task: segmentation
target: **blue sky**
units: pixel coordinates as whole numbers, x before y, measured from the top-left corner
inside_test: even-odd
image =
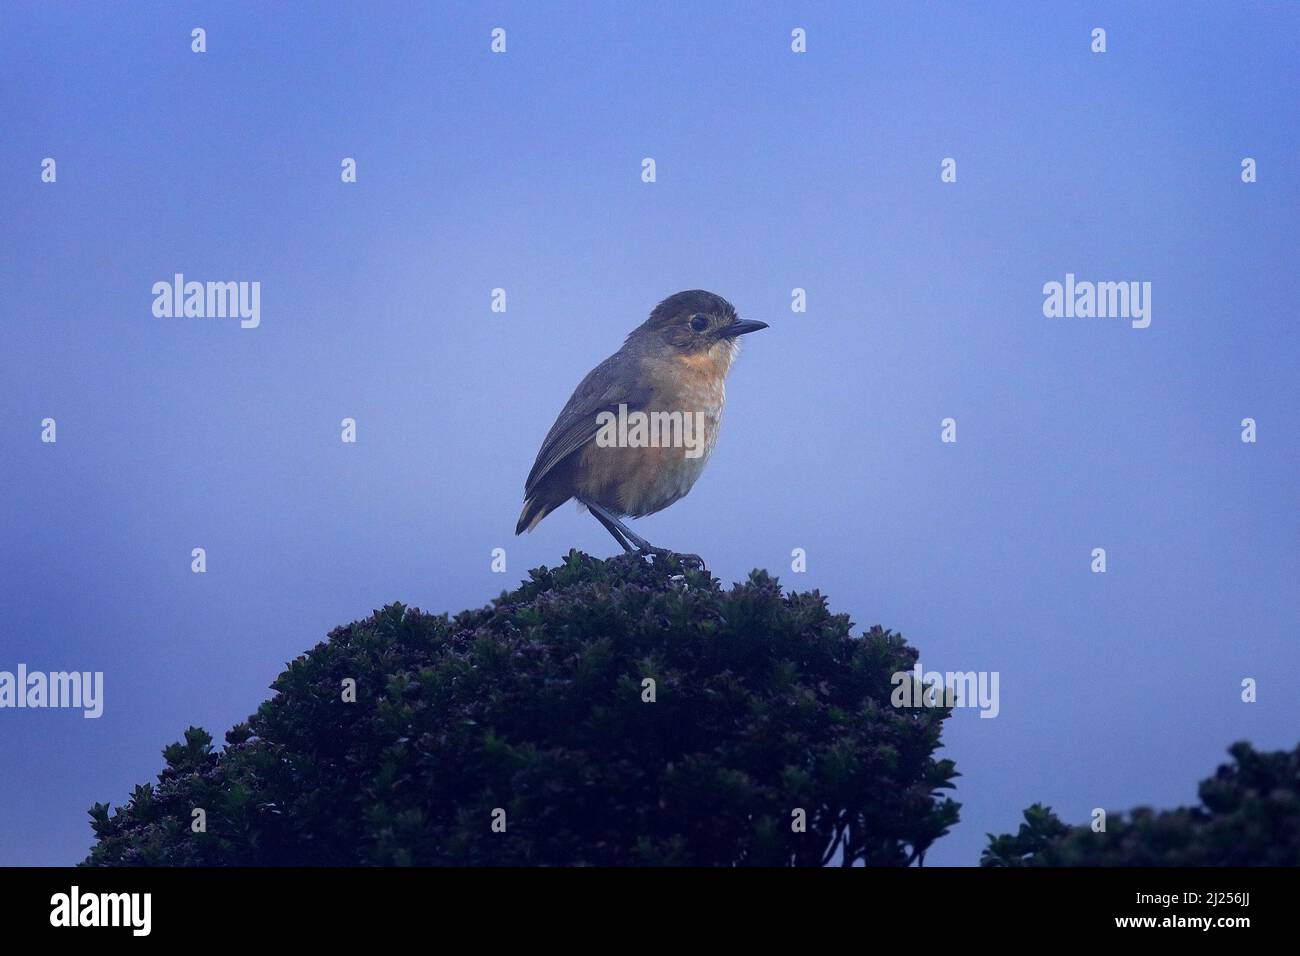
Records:
[[[615,544],[594,520],[566,505],[526,538],[513,538],[524,478],[543,435],[578,380],[668,293],[706,287],[772,328],[749,338],[731,374],[721,443],[691,496],[634,527],[654,542],[701,554],[728,583],[762,565],[796,589],[820,589],[857,623],[901,630],[929,669],[1000,672],[999,717],[959,710],[948,724],[945,755],[957,761],[963,822],[930,853],[932,864],[974,864],[988,832],[1015,829],[1021,808],[1039,799],[1078,823],[1093,809],[1188,803],[1235,739],[1291,748],[1300,726],[1297,476],[1300,8],[1293,4],[499,4],[292,5],[288,4],[8,4],[0,13],[0,298],[0,568],[0,668],[104,670],[106,714],[0,710],[0,864],[71,864],[89,848],[88,805],[120,801],[161,768],[160,749],[193,723],[219,734],[253,711],[284,664],[336,627],[395,599],[436,612],[479,605],[572,546],[610,555]],[[260,281],[262,323],[153,317],[151,286],[179,272],[192,279]],[[1066,277],[1152,283],[1152,324],[1044,317],[1042,286]],[[207,549],[208,573],[190,573],[191,548]],[[790,52],[791,28],[807,29],[808,53]],[[341,418],[357,419],[358,443],[340,442]],[[507,28],[507,54],[488,51],[495,26]],[[1258,703],[1240,702],[1242,678],[1258,680]],[[341,158],[357,159],[358,182],[340,182]],[[494,547],[507,548],[508,574],[490,572]],[[207,53],[190,52],[191,28],[207,29]],[[1107,573],[1090,573],[1092,548],[1107,549]],[[508,312],[489,311],[492,288],[507,289]],[[57,444],[39,441],[43,418],[57,419]],[[807,313],[790,312],[792,288],[807,289]],[[1258,182],[1241,182],[1242,157],[1258,161]],[[41,183],[42,158],[57,159],[57,183]],[[944,417],[957,419],[957,443],[939,441]],[[1107,29],[1107,52],[1090,52],[1092,28]],[[1258,442],[1240,441],[1242,418],[1258,421]],[[944,157],[957,159],[957,182],[939,182]],[[807,572],[789,571],[794,547],[807,549]],[[656,159],[657,182],[639,178],[645,156]]]

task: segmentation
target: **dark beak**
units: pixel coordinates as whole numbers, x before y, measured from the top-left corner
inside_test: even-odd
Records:
[[[725,337],[735,337],[768,328],[768,324],[757,320],[745,320],[737,319],[723,329]]]

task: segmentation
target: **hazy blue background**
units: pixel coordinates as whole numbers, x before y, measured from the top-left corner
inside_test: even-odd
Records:
[[[859,624],[900,629],[931,669],[1000,671],[1001,716],[955,713],[945,743],[959,770],[963,823],[930,854],[931,863],[974,864],[988,832],[1015,828],[1022,807],[1041,799],[1078,823],[1093,809],[1188,803],[1236,738],[1279,749],[1300,739],[1298,400],[1300,6],[1293,4],[885,5],[513,4],[5,4],[0,10],[0,668],[105,670],[106,714],[0,710],[0,863],[75,863],[92,842],[85,810],[96,799],[118,803],[161,768],[160,749],[193,723],[220,734],[254,710],[282,665],[328,632],[394,599],[436,611],[479,605],[572,546],[610,555],[616,546],[592,518],[565,506],[525,539],[512,537],[525,475],[542,437],[576,382],[669,292],[703,286],[773,327],[751,338],[732,373],[723,436],[705,476],[684,502],[635,526],[653,541],[702,554],[727,583],[762,565],[798,589],[820,588]],[[1043,318],[1041,286],[1072,271],[1082,279],[1152,281],[1153,323]],[[153,318],[151,284],[181,271],[190,279],[261,281],[263,323]],[[492,27],[508,28],[508,54],[488,52]],[[1090,549],[1108,549],[1109,573],[1089,573]],[[1238,701],[1243,676],[1259,680],[1259,703]],[[490,573],[490,551],[508,548],[509,574]],[[1092,27],[1107,28],[1109,53],[1089,52]],[[340,183],[342,157],[358,159],[359,183]],[[340,443],[342,417],[358,419],[359,443]],[[1244,416],[1259,420],[1259,444],[1239,441]],[[807,28],[809,53],[790,53],[792,27]],[[492,287],[508,289],[508,313],[489,312]],[[1239,181],[1243,156],[1259,161],[1259,183]],[[943,417],[958,419],[958,444],[938,440]],[[43,417],[58,419],[57,445],[38,440]],[[808,549],[808,573],[789,573],[793,547]],[[940,184],[939,162],[957,158],[958,183]],[[208,53],[189,52],[193,26],[208,30]],[[44,156],[57,158],[58,184],[39,182]],[[208,574],[189,571],[194,546],[208,549]],[[640,182],[641,157],[657,159],[658,183]],[[790,313],[793,287],[808,289],[808,313]]]

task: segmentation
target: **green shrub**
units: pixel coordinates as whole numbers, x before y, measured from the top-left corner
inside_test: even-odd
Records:
[[[90,810],[96,841],[87,865],[415,864],[420,865],[819,865],[830,862],[904,865],[914,861],[957,820],[958,804],[942,795],[956,775],[951,761],[934,759],[947,709],[893,708],[891,675],[912,669],[918,655],[899,636],[877,628],[852,638],[847,616],[831,614],[818,592],[783,595],[776,580],[760,570],[732,589],[670,557],[651,563],[631,555],[600,561],[572,551],[559,568],[537,570],[515,591],[451,619],[394,604],[344,628],[290,664],[271,687],[277,693],[215,751],[209,734],[195,727],[163,752],[167,764],[155,786],[143,785],[113,815],[103,803]],[[194,808],[206,813],[206,832],[191,832]],[[793,832],[796,809],[806,812],[806,833]],[[348,679],[356,681],[356,702],[342,699]],[[496,810],[505,813],[505,833],[491,829]],[[655,701],[646,703],[646,679],[654,680]]]
[[[1070,827],[1062,823],[1049,808],[1037,803],[1024,812],[1025,821],[1016,834],[991,835],[980,862],[986,866],[1300,866],[1300,750],[1260,753],[1242,741],[1228,749],[1235,762],[1219,766],[1215,775],[1199,784],[1200,806],[1159,812],[1140,806],[1127,816],[1107,814],[1105,832],[1095,834],[1089,826]]]

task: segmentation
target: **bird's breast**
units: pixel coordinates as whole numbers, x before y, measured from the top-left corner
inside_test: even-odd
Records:
[[[584,448],[578,482],[580,499],[592,500],[620,514],[637,517],[654,513],[684,497],[698,480],[716,444],[725,400],[725,388],[721,376],[709,382],[704,376],[678,376],[672,389],[657,389],[654,407],[643,408],[645,431],[637,432],[630,427],[624,437],[629,441],[612,446],[593,443]]]

